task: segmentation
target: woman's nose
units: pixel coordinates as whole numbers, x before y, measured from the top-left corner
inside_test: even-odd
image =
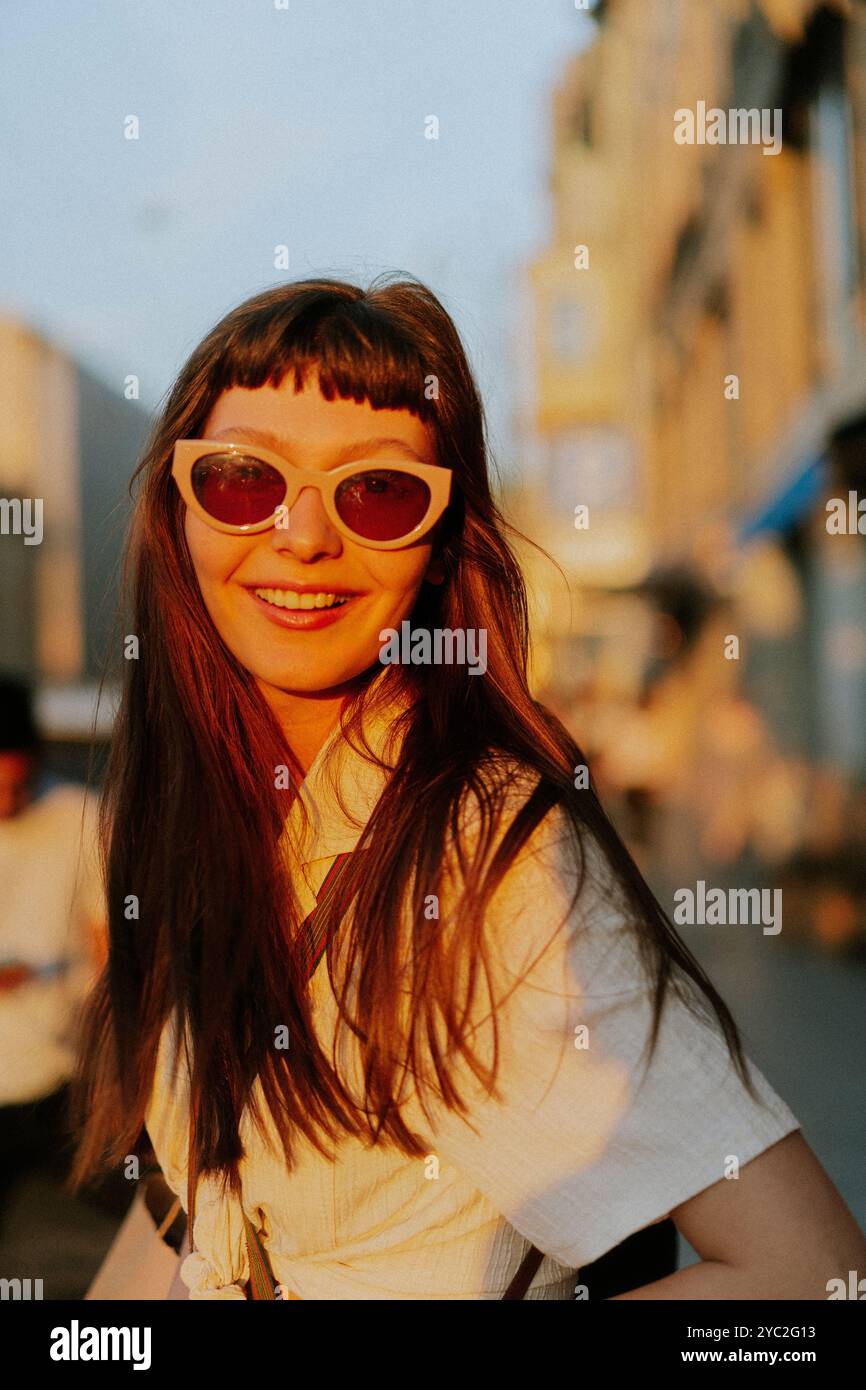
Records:
[[[306,563],[323,555],[332,556],[338,555],[342,547],[341,537],[332,525],[324,509],[319,491],[312,486],[301,489],[294,503],[273,527],[271,543],[274,549],[290,552]]]

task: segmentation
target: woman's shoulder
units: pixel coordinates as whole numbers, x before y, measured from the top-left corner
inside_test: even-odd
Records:
[[[545,778],[530,763],[512,755],[498,754],[486,758],[464,790],[460,822],[466,850],[487,831],[485,863],[489,868],[499,855],[494,887],[485,912],[488,942],[497,942],[510,969],[519,970],[540,951],[560,970],[571,970],[577,955],[591,975],[594,989],[617,992],[642,986],[646,976],[638,953],[633,911],[626,892],[599,839],[561,789]],[[525,811],[530,820],[520,823]]]
[[[493,752],[478,762],[462,790],[459,823],[467,842],[474,842],[481,833],[488,832],[491,845],[498,847],[506,843],[515,847],[508,866],[511,878],[551,874],[564,882],[591,881],[611,894],[616,894],[617,880],[598,837],[579,813],[571,796],[526,760],[509,753]]]
[[[494,819],[503,830],[536,795],[542,796],[545,790],[545,779],[531,763],[510,752],[491,750],[479,757],[465,777],[461,791],[460,806],[460,824],[467,832],[490,819]]]

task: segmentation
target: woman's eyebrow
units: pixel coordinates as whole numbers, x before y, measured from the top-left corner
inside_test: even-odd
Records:
[[[374,451],[388,447],[397,447],[420,462],[426,461],[408,442],[396,437],[372,437],[355,441],[338,450],[334,458],[334,465],[365,456]],[[207,436],[212,440],[242,438],[261,444],[288,459],[292,459],[292,449],[286,441],[270,431],[251,427],[240,426],[226,428]]]

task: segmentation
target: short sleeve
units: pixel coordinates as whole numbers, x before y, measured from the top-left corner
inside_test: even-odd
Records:
[[[180,1277],[189,1290],[189,1300],[246,1299],[243,1285],[250,1277],[242,1210],[236,1199],[224,1194],[218,1178],[208,1174],[199,1178],[195,1201],[196,1209],[194,1234],[196,1249],[185,1258],[180,1269]],[[188,1081],[184,1060],[181,1056],[175,1079],[171,1065],[175,1031],[170,1021],[163,1031],[151,1098],[145,1117],[145,1125],[165,1180],[187,1211]]]
[[[99,845],[97,799],[80,786],[72,783],[58,786],[46,796],[46,809],[50,811],[50,828],[58,848],[58,862],[64,862],[62,921],[58,919],[59,936],[57,956],[62,960],[62,982],[58,987],[58,995],[62,993],[65,1001],[63,1021],[58,1023],[57,1041],[67,1048],[75,1049],[79,1035],[82,1008],[97,979],[101,962],[97,958],[97,945],[105,951],[106,915]],[[102,942],[98,942],[97,931],[102,934]]]
[[[497,981],[499,1036],[498,1099],[489,1095],[460,1058],[459,1085],[470,1111],[465,1118],[437,1102],[431,1110],[434,1152],[471,1182],[531,1243],[570,1269],[583,1267],[725,1175],[733,1157],[741,1166],[800,1125],[754,1064],[748,1070],[765,1106],[753,1101],[735,1071],[718,1024],[697,1017],[673,989],[669,989],[654,1057],[645,1073],[652,1018],[652,984],[645,975],[625,904],[600,850],[591,839],[585,849],[586,872],[576,906],[568,910],[578,878],[578,859],[562,810],[556,809],[544,819],[500,884],[485,920]],[[493,1057],[489,1005],[472,1032],[485,1064]]]
[[[95,797],[85,793],[80,799],[76,796],[71,802],[75,861],[73,893],[69,932],[70,954],[72,963],[68,986],[74,999],[83,998],[92,986],[97,975],[97,958],[107,951],[107,911],[99,848],[98,809]],[[100,933],[103,939],[98,942],[96,933]]]
[[[94,797],[88,794],[83,799],[83,819],[79,861],[77,871],[75,900],[78,911],[86,920],[104,922],[106,917],[106,902],[99,851],[98,805]]]

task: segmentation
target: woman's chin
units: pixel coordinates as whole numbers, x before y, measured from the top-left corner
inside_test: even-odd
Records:
[[[349,666],[313,668],[295,666],[254,670],[255,678],[261,686],[301,697],[327,696],[348,689],[363,676],[371,671],[371,664],[368,660]],[[373,676],[381,668],[378,663],[372,669]]]

